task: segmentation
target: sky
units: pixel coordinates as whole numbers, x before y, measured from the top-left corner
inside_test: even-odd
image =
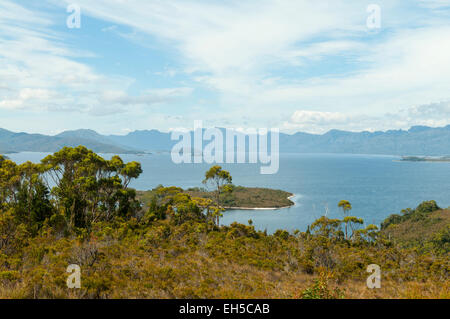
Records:
[[[355,131],[370,131],[408,128],[415,125],[442,126],[450,124],[450,0],[329,0],[241,0],[237,1],[195,0],[68,0],[0,0],[0,128],[31,133],[56,134],[65,130],[92,129],[104,134],[126,134],[131,131],[156,129],[167,132],[174,129],[193,128],[195,120],[202,120],[205,127],[276,128],[288,133],[300,131],[320,134],[332,129]],[[77,7],[80,11],[78,28],[77,23]]]

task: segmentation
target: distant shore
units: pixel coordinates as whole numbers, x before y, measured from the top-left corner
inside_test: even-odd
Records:
[[[403,156],[401,160],[401,161],[420,162],[450,162],[450,156],[439,157],[413,156]]]

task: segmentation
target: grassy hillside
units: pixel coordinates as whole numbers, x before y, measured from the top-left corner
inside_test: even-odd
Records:
[[[401,215],[392,215],[385,220],[382,224],[382,228],[381,233],[387,237],[403,246],[420,248],[425,249],[431,245],[439,245],[441,249],[447,253],[450,253],[450,209],[440,209],[434,201],[421,203],[416,209],[407,209],[403,211]]]
[[[400,248],[391,242],[380,239],[373,243],[364,239],[348,241],[323,233],[320,229],[324,224],[311,228],[311,233],[290,234],[281,230],[272,235],[257,231],[252,226],[237,224],[226,227],[212,227],[201,221],[189,218],[179,225],[172,217],[150,222],[144,218],[127,220],[119,218],[111,222],[96,223],[89,233],[81,233],[77,236],[61,236],[57,230],[46,226],[38,237],[27,237],[18,232],[15,241],[2,250],[0,269],[0,298],[450,298],[449,273],[450,266],[448,257],[431,253],[423,254],[412,249]],[[370,290],[366,286],[366,266],[373,263],[381,265],[383,271],[382,288]],[[82,271],[82,289],[66,289],[67,264],[79,264]]]
[[[45,158],[40,164],[26,163],[19,165],[0,156],[0,298],[322,298],[450,298],[450,282],[449,233],[443,227],[449,222],[435,202],[425,202],[415,209],[405,210],[402,215],[393,215],[383,223],[381,232],[373,225],[364,226],[363,220],[350,216],[340,219],[331,219],[324,216],[314,222],[305,232],[278,230],[274,234],[258,231],[253,226],[235,223],[229,226],[219,226],[220,210],[207,199],[194,197],[177,187],[162,187],[140,194],[149,197],[151,204],[143,209],[136,197],[136,191],[127,187],[131,181],[143,172],[138,162],[124,163],[119,156],[106,160],[81,146],[75,149],[67,148]],[[380,265],[382,280],[380,289],[368,289],[366,283],[368,275],[367,267],[372,264]],[[81,268],[81,289],[67,289],[67,267],[74,264]],[[408,238],[405,232],[393,231],[412,226],[426,228],[423,238]],[[55,185],[51,192],[42,177],[43,174],[54,174]],[[259,194],[260,190],[249,189],[250,193]]]
[[[62,238],[51,231],[32,239],[15,243],[23,247],[12,257],[4,256],[0,272],[0,298],[306,298],[450,298],[448,280],[448,260],[437,257],[426,258],[410,250],[402,250],[386,244],[373,245],[361,243],[334,242],[324,238],[302,234],[288,234],[281,231],[273,235],[255,231],[253,227],[235,224],[230,227],[222,227],[209,230],[201,223],[190,221],[178,226],[168,220],[155,222],[147,225],[136,221],[118,221],[108,224],[98,224],[88,236]],[[370,290],[366,286],[366,266],[373,263],[381,265],[384,271],[381,289]],[[82,289],[66,289],[66,268],[68,264],[80,265],[82,272]]]

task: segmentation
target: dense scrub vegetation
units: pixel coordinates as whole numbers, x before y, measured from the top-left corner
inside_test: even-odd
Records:
[[[450,250],[450,210],[440,208],[435,201],[428,201],[421,204],[415,209],[409,209],[403,210],[401,215],[395,214],[387,218],[381,225],[382,233],[391,240],[405,247],[414,247],[425,251],[431,249],[449,254]]]
[[[291,206],[295,204],[288,198],[294,194],[285,191],[263,188],[255,188],[231,185],[230,186],[230,191],[220,195],[220,201],[225,209],[236,208],[279,208]],[[214,200],[215,196],[213,192],[211,192],[204,188],[199,188],[195,187],[184,191],[192,197],[195,197]],[[138,191],[138,198],[144,203],[149,203],[154,194],[157,189],[149,191]]]
[[[363,297],[386,298],[400,297],[405,298],[431,297],[449,298],[449,260],[448,249],[442,249],[441,244],[448,244],[448,236],[439,244],[431,244],[419,249],[399,245],[389,239],[373,225],[365,227],[361,219],[349,215],[351,204],[345,200],[339,203],[343,213],[343,219],[320,218],[304,232],[289,233],[282,230],[269,234],[257,230],[251,225],[233,224],[229,226],[218,226],[224,203],[220,194],[230,192],[231,176],[219,167],[214,167],[205,174],[205,182],[215,185],[216,196],[212,198],[195,197],[176,187],[159,187],[153,191],[148,206],[143,206],[136,198],[136,192],[128,187],[131,180],[138,177],[142,170],[138,162],[125,163],[117,156],[107,161],[83,147],[67,148],[46,158],[39,164],[26,163],[19,165],[0,157],[0,298],[359,298]],[[371,290],[366,287],[367,269],[368,264],[379,264],[382,269],[382,288]],[[66,284],[68,264],[78,264],[81,268],[81,289],[69,289]],[[394,217],[384,223],[382,227],[405,222]]]

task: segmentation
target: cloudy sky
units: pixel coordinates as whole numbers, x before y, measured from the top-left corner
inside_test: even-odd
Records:
[[[124,134],[135,129],[157,129],[165,131],[175,128],[192,127],[194,120],[203,120],[205,126],[257,128],[276,127],[286,132],[303,131],[321,133],[333,128],[357,131],[368,130],[406,129],[413,125],[445,126],[450,123],[450,0],[388,0],[384,1],[340,0],[321,1],[311,0],[249,0],[245,1],[185,0],[156,1],[150,0],[40,0],[0,0],[0,127],[8,130],[54,134],[68,129],[89,128],[104,133]],[[80,28],[69,28],[74,22],[74,3],[81,9]],[[372,8],[371,3],[380,7],[380,21]]]

